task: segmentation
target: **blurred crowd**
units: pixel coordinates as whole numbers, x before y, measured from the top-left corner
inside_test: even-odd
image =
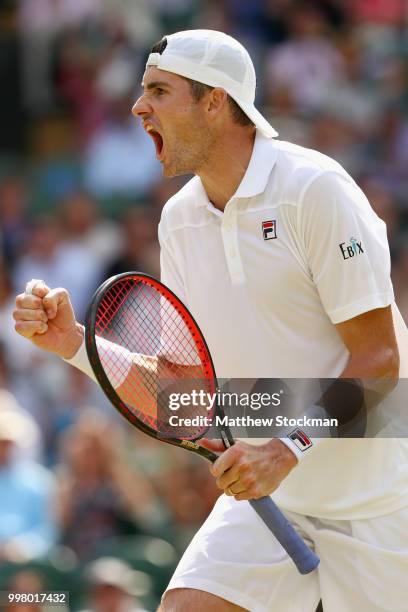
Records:
[[[181,551],[211,508],[218,494],[205,462],[135,433],[115,412],[96,385],[79,372],[33,347],[15,333],[11,316],[15,297],[31,278],[43,278],[51,287],[64,286],[70,291],[78,319],[82,321],[91,295],[102,280],[123,270],[141,270],[159,277],[157,226],[163,204],[187,179],[163,180],[152,143],[129,110],[139,94],[144,64],[151,46],[166,33],[197,27],[223,30],[238,38],[249,49],[258,74],[257,103],[284,139],[313,148],[334,157],[352,174],[387,225],[393,263],[393,279],[398,305],[408,320],[408,7],[405,0],[123,0],[0,0],[0,500],[0,588],[70,588],[77,596],[70,608],[112,612],[153,609]],[[14,606],[14,612],[24,612],[26,608]]]

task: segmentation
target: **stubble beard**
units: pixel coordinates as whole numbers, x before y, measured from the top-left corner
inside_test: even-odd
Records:
[[[195,156],[191,151],[188,155],[183,155],[183,157],[178,156],[178,154],[172,156],[171,162],[167,164],[163,164],[163,173],[164,177],[169,178],[191,174],[197,174],[198,169],[201,164],[202,157],[199,151]]]
[[[211,158],[211,152],[213,148],[215,139],[214,135],[208,130],[208,126],[204,125],[200,125],[198,121],[194,128],[194,133],[197,136],[193,139],[190,137],[180,141],[176,151],[167,153],[170,160],[167,164],[163,162],[163,175],[167,178],[189,174],[193,174],[198,175],[203,166],[207,165]]]

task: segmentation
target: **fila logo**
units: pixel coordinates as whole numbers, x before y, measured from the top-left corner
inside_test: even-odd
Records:
[[[263,221],[262,224],[262,228],[263,236],[264,240],[268,240],[277,238],[276,231],[276,220],[271,220],[267,221]]]
[[[364,253],[364,251],[362,247],[362,243],[357,241],[354,237],[350,239],[350,243],[347,246],[345,242],[338,244],[341,251],[343,259],[345,260]]]
[[[313,444],[310,438],[300,429],[295,429],[295,430],[288,435],[288,436],[296,446],[299,449],[303,452],[304,451],[310,448]]]

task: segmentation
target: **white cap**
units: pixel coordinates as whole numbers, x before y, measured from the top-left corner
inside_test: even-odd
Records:
[[[254,106],[256,85],[256,75],[252,61],[247,51],[237,40],[222,32],[198,29],[179,32],[166,36],[167,44],[162,53],[150,53],[145,67],[154,66],[162,70],[174,73],[210,86],[223,88],[235,101],[255,125],[260,132],[270,138],[278,135],[276,131]]]

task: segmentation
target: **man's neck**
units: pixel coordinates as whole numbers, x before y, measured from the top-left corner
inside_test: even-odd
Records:
[[[219,147],[214,149],[211,153],[211,158],[201,170],[197,173],[200,177],[202,184],[211,203],[218,209],[223,211],[227,203],[236,192],[246,172],[252,155],[255,139],[255,129],[253,133],[249,132],[230,134],[221,140]]]

